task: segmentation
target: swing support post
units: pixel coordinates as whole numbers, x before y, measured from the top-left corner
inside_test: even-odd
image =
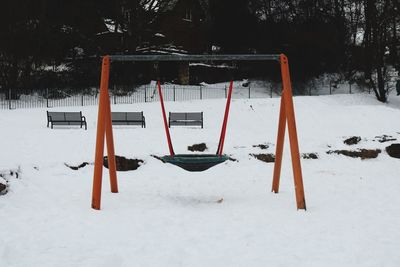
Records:
[[[104,149],[104,143],[106,140],[107,146],[107,156],[109,169],[111,192],[114,193],[118,193],[118,188],[116,171],[116,167],[114,147],[112,127],[111,116],[111,109],[108,88],[110,68],[110,57],[104,56],[102,64],[102,68],[100,88],[100,93],[98,115],[96,145],[95,156],[94,173],[92,195],[92,208],[100,211],[101,199],[102,181]]]
[[[283,152],[286,124],[287,122],[289,139],[294,180],[297,209],[302,209],[306,210],[306,206],[300,159],[300,155],[298,141],[295,118],[295,114],[293,101],[292,90],[288,61],[287,57],[281,53],[280,58],[281,73],[283,89],[282,93],[278,129],[276,151],[276,158],[274,168],[272,187],[272,192],[279,193],[279,183],[280,179],[282,158]]]

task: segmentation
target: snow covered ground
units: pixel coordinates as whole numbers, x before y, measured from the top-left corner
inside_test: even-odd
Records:
[[[392,96],[389,104],[380,104],[372,95],[356,94],[313,97],[294,97],[301,153],[318,152],[319,160],[302,160],[307,211],[296,211],[289,147],[286,141],[281,180],[281,192],[277,194],[270,193],[273,166],[253,158],[250,153],[274,153],[279,106],[279,98],[249,99],[233,99],[225,144],[225,152],[239,161],[228,161],[204,172],[192,174],[170,164],[165,164],[149,155],[164,155],[168,153],[159,102],[112,106],[114,111],[144,111],[148,128],[118,126],[114,128],[116,155],[142,159],[146,162],[136,171],[118,172],[119,194],[110,193],[107,169],[104,169],[102,211],[90,209],[93,172],[93,164],[75,171],[68,168],[63,164],[76,165],[94,160],[97,106],[53,108],[54,111],[82,111],[88,122],[88,131],[75,127],[46,128],[46,109],[0,110],[1,142],[0,170],[20,170],[20,178],[9,177],[9,193],[0,197],[0,266],[249,266],[400,266],[400,178],[400,160],[388,156],[383,148],[396,141],[384,143],[374,142],[375,136],[386,134],[400,140],[400,97]],[[188,153],[187,146],[204,141],[209,148],[208,153],[214,153],[217,147],[225,103],[224,99],[178,102],[166,102],[166,111],[204,111],[204,129],[179,127],[170,128],[176,153]],[[363,160],[325,153],[330,149],[381,148],[383,152],[375,159]],[[362,141],[352,148],[342,143],[344,139],[354,135],[362,137]],[[252,145],[270,144],[266,151]]]

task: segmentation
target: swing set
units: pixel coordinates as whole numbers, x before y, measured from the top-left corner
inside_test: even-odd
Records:
[[[272,186],[272,192],[279,193],[279,187],[286,123],[288,126],[289,140],[294,178],[295,190],[297,209],[306,209],[298,140],[296,126],[292,92],[289,69],[288,60],[284,54],[276,55],[256,55],[251,55],[109,55],[103,57],[101,77],[97,127],[95,159],[92,198],[92,208],[99,211],[101,202],[102,180],[104,149],[104,141],[107,145],[107,155],[110,178],[111,193],[118,193],[118,188],[111,116],[111,108],[108,89],[109,83],[110,66],[111,62],[176,61],[254,61],[276,61],[280,63],[282,80],[282,90],[279,119],[275,159]],[[233,84],[232,80],[230,83],[224,118],[221,131],[218,148],[216,154],[175,154],[173,147],[167,122],[161,85],[159,80],[157,84],[166,135],[170,154],[160,158],[165,162],[170,163],[189,171],[203,171],[228,160],[228,156],[223,154],[223,150],[230,106]]]

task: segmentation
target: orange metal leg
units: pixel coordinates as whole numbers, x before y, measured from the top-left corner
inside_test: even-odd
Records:
[[[286,126],[286,116],[284,100],[284,94],[282,94],[281,98],[280,111],[278,128],[277,141],[275,157],[274,169],[273,178],[272,188],[272,192],[277,193],[279,192],[279,186],[281,170],[282,156],[283,155],[284,141]]]
[[[118,188],[116,170],[116,163],[115,156],[114,143],[112,127],[111,115],[111,111],[109,95],[107,89],[107,94],[106,99],[107,103],[106,106],[105,127],[106,133],[107,153],[108,165],[109,169],[110,181],[111,192],[114,193],[118,193]]]
[[[115,166],[115,161],[114,148],[112,140],[113,136],[112,133],[111,120],[110,105],[109,100],[108,87],[110,64],[110,60],[108,56],[104,56],[102,64],[102,71],[100,87],[100,93],[98,115],[97,130],[96,143],[95,160],[93,184],[92,197],[92,208],[99,210],[101,203],[102,176],[103,166],[104,146],[105,136],[107,133],[107,143],[109,163],[111,184],[111,188],[112,192],[118,192]],[[113,160],[109,161],[111,157]]]
[[[288,129],[292,162],[292,166],[294,175],[294,179],[296,199],[298,209],[306,209],[306,205],[304,191],[301,166],[300,159],[300,155],[296,127],[295,116],[292,93],[289,68],[288,64],[288,60],[286,56],[282,54],[280,57],[282,77],[284,90],[283,89],[283,94],[284,106],[288,125]]]

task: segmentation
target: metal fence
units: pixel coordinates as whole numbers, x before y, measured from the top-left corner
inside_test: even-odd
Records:
[[[51,90],[23,90],[11,91],[0,93],[0,109],[39,108],[49,108],[67,106],[84,106],[97,105],[99,98],[99,90],[94,88],[81,93],[67,93],[68,90],[55,89]],[[187,86],[168,84],[164,84],[162,87],[165,101],[183,101],[209,99],[227,98],[228,84],[223,85],[201,86]],[[159,101],[159,94],[155,83],[134,88],[114,87],[110,88],[110,102],[115,105],[120,104],[128,104]],[[250,98],[257,98],[276,97],[280,95],[281,84],[268,84],[261,86],[256,86],[248,85],[245,87],[238,84],[234,86],[232,97],[237,99]],[[339,93],[350,93],[363,91],[351,84],[344,85],[339,88],[329,83],[329,85],[321,87],[317,90],[310,87],[305,90],[297,90],[295,85],[293,91],[294,95],[323,95]]]

